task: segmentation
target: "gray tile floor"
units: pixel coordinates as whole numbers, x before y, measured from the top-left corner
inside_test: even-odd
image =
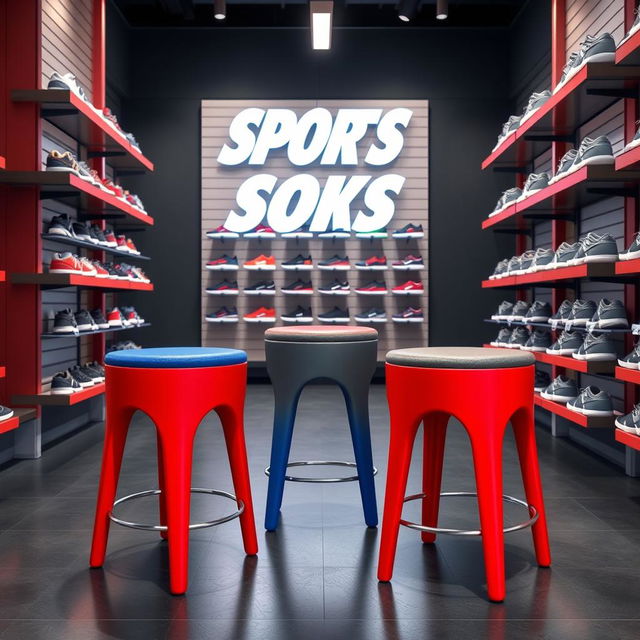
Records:
[[[536,568],[528,530],[507,536],[507,601],[501,606],[486,601],[480,541],[442,537],[435,546],[422,546],[418,533],[402,529],[393,582],[381,585],[375,579],[379,531],[364,528],[356,484],[318,485],[287,483],[280,531],[266,535],[262,529],[272,414],[271,388],[259,385],[249,387],[246,426],[260,546],[258,558],[244,557],[237,521],[192,533],[190,589],[186,598],[168,595],[166,547],[155,534],[113,527],[105,570],[88,570],[87,563],[101,450],[102,429],[92,427],[48,449],[40,460],[20,462],[0,472],[0,638],[85,640],[96,638],[176,639],[207,638],[236,640],[343,639],[355,640],[448,638],[497,639],[637,639],[640,635],[640,481],[625,477],[621,472],[570,443],[539,432],[539,444],[552,541],[553,569]],[[291,459],[352,459],[342,400],[335,388],[315,386],[303,392]],[[141,415],[130,432],[119,495],[155,486],[155,438],[152,425]],[[212,415],[198,432],[193,485],[232,490],[218,419]],[[444,490],[462,490],[474,487],[469,444],[459,424],[449,428]],[[380,512],[384,489],[388,420],[383,386],[374,386],[371,397],[375,461],[380,470],[377,482]],[[443,505],[443,520],[454,526],[474,526],[476,517],[474,501],[453,498]],[[511,435],[504,446],[505,490],[513,495],[523,496]],[[224,514],[231,507],[220,498],[194,496],[194,519]],[[124,515],[139,519],[155,519],[156,506],[152,498],[122,507]],[[407,491],[420,491],[419,445]],[[521,520],[524,514],[508,505],[505,515],[510,522]],[[419,505],[410,503],[404,513],[416,519]]]

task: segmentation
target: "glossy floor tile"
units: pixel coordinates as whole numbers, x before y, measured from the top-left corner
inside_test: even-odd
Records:
[[[529,530],[506,537],[507,599],[501,606],[487,602],[480,540],[442,537],[433,545],[422,545],[417,532],[401,528],[393,582],[379,585],[376,576],[379,530],[364,527],[357,484],[286,484],[280,529],[268,534],[262,528],[266,491],[273,404],[270,386],[254,384],[247,393],[246,428],[260,548],[257,559],[244,556],[237,521],[191,533],[190,586],[186,598],[169,596],[166,545],[157,534],[112,527],[107,561],[103,570],[89,570],[87,563],[102,446],[102,428],[87,429],[47,449],[40,460],[19,462],[0,470],[0,639],[135,639],[332,640],[494,639],[625,640],[640,636],[640,482],[571,443],[539,430],[538,438],[552,546],[553,567],[544,571],[535,565]],[[302,394],[290,460],[353,458],[342,397],[334,387],[313,386]],[[118,495],[157,486],[154,428],[145,416],[137,416],[129,435]],[[196,436],[193,485],[231,490],[228,461],[216,415],[207,418]],[[453,423],[448,432],[443,491],[473,490],[474,483],[469,444],[461,425]],[[373,386],[370,401],[379,513],[383,504],[388,430],[388,418],[383,386]],[[452,497],[442,503],[442,521],[446,526],[476,528],[476,500]],[[508,432],[504,448],[505,493],[523,495],[514,441]],[[197,494],[193,500],[193,520],[216,518],[231,509],[228,501]],[[154,522],[158,514],[154,498],[122,506],[122,516]],[[420,492],[420,440],[418,440],[407,493]],[[516,523],[526,515],[514,505],[504,507],[507,523]],[[419,520],[419,503],[406,505],[405,518]],[[341,473],[341,469],[304,469],[304,474]]]

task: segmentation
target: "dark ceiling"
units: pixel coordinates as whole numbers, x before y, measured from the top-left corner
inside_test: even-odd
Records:
[[[241,27],[309,27],[309,10],[307,0],[284,0],[278,3],[271,0],[227,0],[227,17],[223,22],[213,18],[213,0],[111,0],[131,27],[201,27],[218,28]],[[400,28],[423,27],[505,27],[510,25],[528,0],[449,0],[449,19],[442,21],[435,19],[435,0],[423,0],[414,19],[409,24],[398,20],[398,0],[384,0],[377,2],[370,0],[335,0],[334,5],[334,27],[395,27]]]

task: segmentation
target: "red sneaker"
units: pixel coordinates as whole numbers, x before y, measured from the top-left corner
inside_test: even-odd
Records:
[[[244,234],[243,233],[244,237],[249,238],[259,237],[268,238],[275,238],[276,234],[274,230],[269,226],[260,224],[253,230]]]
[[[140,251],[138,251],[135,245],[131,239],[127,237],[126,242],[126,244],[128,248],[130,253],[137,255],[140,255]]]
[[[246,314],[243,317],[246,322],[259,323],[257,322],[271,323],[275,322],[276,318],[275,309],[271,308],[260,307],[254,311]]]
[[[49,273],[68,274],[84,274],[84,272],[82,264],[77,257],[69,252],[63,253],[55,253],[49,265]]]
[[[102,182],[106,189],[118,198],[122,198],[124,193],[123,189],[118,185],[114,183],[109,179],[105,178]]]
[[[377,257],[378,256],[373,256],[368,259],[363,261],[359,261],[355,263],[356,269],[363,270],[387,270],[387,260],[385,256]]]
[[[107,245],[111,248],[115,248],[118,246],[117,239],[112,229],[108,229],[110,230],[105,230],[104,234]]]
[[[94,260],[93,265],[96,271],[95,277],[102,278],[108,278],[110,274],[108,270],[103,267],[102,265],[99,261],[95,261]]]
[[[122,327],[124,324],[124,319],[123,315],[118,307],[114,307],[111,311],[108,312],[107,317],[108,322],[110,327]]]
[[[405,283],[392,288],[392,293],[398,295],[407,294],[411,294],[418,295],[424,293],[424,288],[422,282],[407,281]]]
[[[239,238],[239,234],[231,231],[222,225],[219,226],[219,227],[206,233],[207,237],[212,238],[222,238],[220,239],[228,238],[232,239]]]
[[[355,290],[357,294],[364,295],[379,295],[386,294],[387,292],[386,284],[383,282],[379,282],[373,281],[361,287],[357,287]]]
[[[219,258],[211,261],[207,261],[206,268],[210,270],[237,270],[239,269],[237,257],[235,256],[231,257],[225,254]]]
[[[123,235],[119,235],[116,237],[117,245],[116,249],[119,251],[125,252],[126,253],[130,253],[130,249],[128,245],[126,237]]]

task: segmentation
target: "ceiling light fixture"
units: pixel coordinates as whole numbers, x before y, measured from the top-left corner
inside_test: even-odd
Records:
[[[436,19],[440,20],[444,20],[448,18],[448,0],[437,0],[436,5]]]
[[[214,18],[218,20],[224,20],[226,17],[226,0],[214,0]]]
[[[333,0],[310,0],[309,4],[312,35],[312,44],[314,50],[329,50],[331,46],[332,24]]]
[[[418,4],[418,0],[401,0],[398,9],[398,15],[399,19],[405,22],[408,22],[416,16]]]

